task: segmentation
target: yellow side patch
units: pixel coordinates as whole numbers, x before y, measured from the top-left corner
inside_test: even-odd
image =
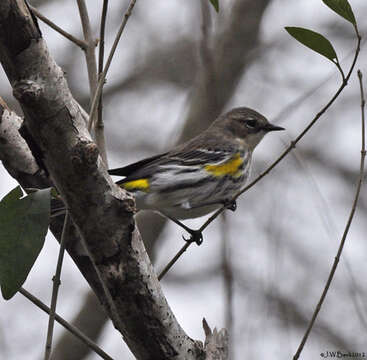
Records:
[[[144,178],[146,179],[141,179],[129,181],[122,184],[121,185],[124,189],[129,190],[139,190],[147,192],[149,189],[149,183],[148,179]]]
[[[222,164],[218,165],[209,165],[205,166],[205,170],[217,177],[221,177],[226,175],[230,175],[235,177],[239,177],[241,175],[241,171],[239,171],[240,166],[243,164],[243,160],[241,157],[240,153],[236,153],[235,156],[226,162]]]

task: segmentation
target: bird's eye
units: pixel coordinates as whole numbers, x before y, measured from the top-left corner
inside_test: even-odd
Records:
[[[249,119],[251,120],[247,120],[245,121],[245,125],[247,128],[254,129],[257,125],[257,121],[254,119]]]

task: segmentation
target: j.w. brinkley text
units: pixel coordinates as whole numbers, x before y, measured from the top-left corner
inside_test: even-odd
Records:
[[[365,358],[367,357],[366,352],[357,352],[343,351],[338,350],[334,351],[325,351],[319,354],[323,358],[349,358],[360,359]]]

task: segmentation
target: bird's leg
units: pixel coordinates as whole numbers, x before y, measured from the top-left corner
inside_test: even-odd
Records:
[[[190,238],[186,238],[183,236],[184,241],[191,243],[191,242],[195,242],[198,246],[202,244],[203,240],[203,236],[201,231],[199,230],[195,230],[191,229],[178,220],[162,212],[161,211],[162,215],[163,215],[181,227],[190,234]]]
[[[232,211],[235,211],[237,209],[237,205],[236,200],[229,199],[225,199],[223,203],[224,207]]]

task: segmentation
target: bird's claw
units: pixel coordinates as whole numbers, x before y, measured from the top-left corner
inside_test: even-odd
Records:
[[[224,207],[225,205],[226,209],[228,209],[232,211],[235,211],[237,209],[237,205],[236,200],[228,200],[224,202]]]
[[[186,237],[182,236],[183,240],[189,243],[195,242],[199,247],[202,244],[203,240],[203,236],[201,231],[197,230],[191,230],[190,233],[190,237],[188,238],[184,238]]]

